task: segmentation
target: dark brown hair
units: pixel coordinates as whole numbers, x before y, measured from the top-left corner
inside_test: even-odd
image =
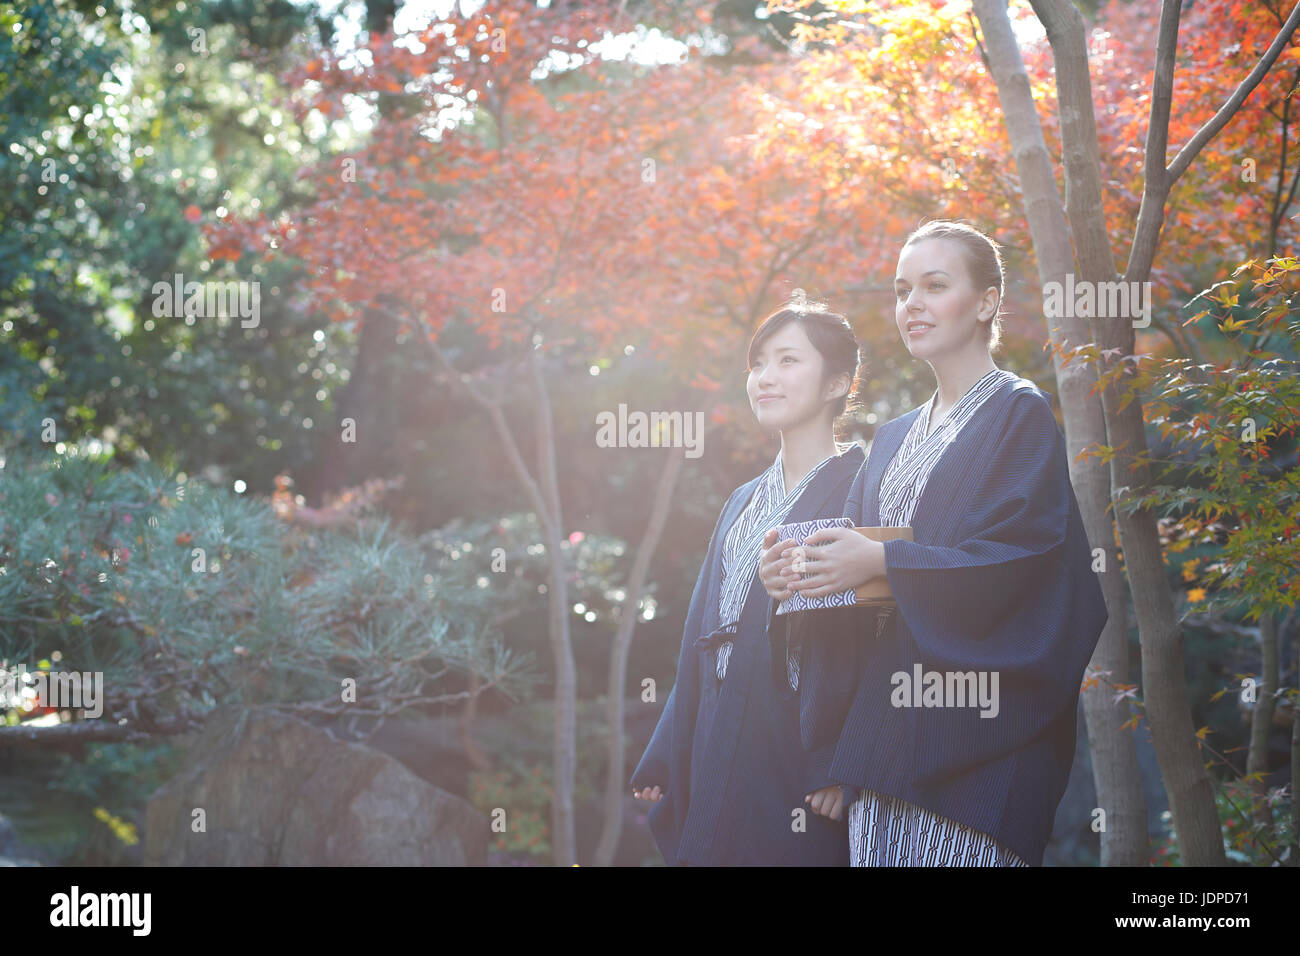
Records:
[[[833,409],[833,426],[837,432],[846,425],[860,405],[859,397],[866,368],[860,360],[860,348],[851,326],[845,316],[830,310],[825,302],[809,301],[802,289],[795,289],[789,300],[764,320],[753,335],[748,351],[748,367],[752,367],[757,353],[766,341],[790,323],[799,323],[813,346],[825,361],[823,383],[845,373],[851,378],[849,388],[844,396],[830,403]]]
[[[974,286],[980,291],[992,287],[997,289],[998,301],[993,318],[987,324],[984,334],[990,352],[997,349],[1001,340],[1001,308],[1005,284],[1005,269],[999,246],[992,238],[968,223],[952,220],[933,220],[923,224],[908,236],[903,247],[926,240],[941,239],[958,243]]]

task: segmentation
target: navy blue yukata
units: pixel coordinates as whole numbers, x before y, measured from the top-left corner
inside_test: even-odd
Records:
[[[1080,683],[1108,615],[1069,475],[1064,441],[1046,394],[1026,379],[1007,375],[955,436],[929,474],[911,522],[913,541],[893,540],[884,544],[887,575],[898,609],[878,631],[842,617],[809,628],[810,640],[824,642],[825,668],[830,674],[854,673],[854,691],[846,694],[846,681],[810,680],[802,685],[804,736],[822,739],[840,729],[829,776],[837,782],[907,803],[989,836],[1031,865],[1040,865],[1072,764]],[[974,706],[897,706],[893,674],[912,675],[917,664],[924,673],[998,673],[998,714],[988,719]],[[879,526],[881,478],[922,408],[883,425],[875,437],[867,464],[849,493],[844,514],[858,526]]]
[[[815,814],[803,800],[806,794],[833,784],[828,771],[836,748],[836,735],[826,735],[810,748],[801,739],[800,694],[791,686],[785,615],[772,619],[776,603],[767,595],[753,566],[750,585],[734,630],[724,631],[720,617],[723,547],[729,530],[742,514],[762,479],[763,474],[737,488],[729,497],[715,527],[688,609],[676,679],[650,743],[630,780],[636,790],[658,785],[664,795],[649,811],[650,830],[668,865],[789,865],[848,866],[849,850],[846,822]],[[842,516],[849,488],[865,462],[862,448],[855,446],[821,464],[780,524]],[[820,647],[804,646],[795,651],[805,673],[819,674]],[[729,654],[719,665],[719,649]]]

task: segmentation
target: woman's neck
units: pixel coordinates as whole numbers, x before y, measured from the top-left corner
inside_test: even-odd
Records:
[[[781,431],[781,459],[786,491],[793,489],[815,466],[828,457],[840,453],[834,438],[833,429],[824,421],[818,420],[796,428]]]
[[[941,418],[982,378],[997,368],[987,348],[981,342],[977,347],[959,354],[928,360],[937,379],[937,404],[932,408],[931,421]]]

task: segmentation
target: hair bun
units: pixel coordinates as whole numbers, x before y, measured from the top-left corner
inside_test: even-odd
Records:
[[[795,287],[792,291],[785,308],[799,313],[818,312],[824,312],[828,310],[828,304],[821,301],[810,299],[804,289]]]

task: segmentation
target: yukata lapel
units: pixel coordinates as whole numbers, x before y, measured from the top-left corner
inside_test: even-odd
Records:
[[[860,447],[855,447],[827,464],[794,504],[788,516],[784,519],[783,524],[791,524],[814,519],[823,512],[827,501],[847,471],[851,477],[861,465],[865,457]],[[757,576],[759,572],[755,569],[755,578],[749,593],[749,600],[760,600],[766,604],[766,617],[767,629],[771,628],[776,608],[780,603],[768,596]]]
[[[782,524],[791,524],[816,518],[824,509],[831,495],[847,476],[851,477],[861,465],[863,458],[862,449],[855,447],[827,463],[799,496]],[[736,663],[736,655],[742,643],[756,647],[757,641],[744,642],[738,639],[760,621],[764,621],[764,630],[770,627],[778,602],[767,595],[755,568],[754,573],[741,614],[736,644],[728,664],[728,681]],[[743,681],[737,681],[735,686],[748,688],[748,677]],[[751,653],[745,655],[751,664],[754,657]]]
[[[892,422],[893,427],[883,426],[876,435],[869,454],[866,481],[866,491],[861,519],[863,527],[874,527],[880,525],[879,493],[884,471],[901,447],[916,417],[922,411],[920,406]]]
[[[978,449],[991,446],[996,437],[992,432],[995,424],[1003,420],[1002,409],[1014,393],[1015,379],[1007,379],[985,401],[956,436],[950,441],[930,472],[912,518],[913,540],[923,544],[951,544],[961,525],[960,516],[949,513],[958,490],[971,480],[971,464],[982,459]]]
[[[727,536],[735,522],[752,497],[762,477],[762,473],[742,487],[742,491],[733,497],[723,516],[716,543],[716,550],[712,557],[705,595],[705,604],[697,635],[687,635],[688,642],[702,634],[707,634],[717,629],[721,623],[720,618],[720,606],[723,554]]]
[[[851,477],[861,465],[864,455],[860,447],[855,447],[825,465],[823,469],[804,490],[783,522],[787,524],[814,519],[822,512],[828,499],[838,484],[845,477],[846,471]]]

